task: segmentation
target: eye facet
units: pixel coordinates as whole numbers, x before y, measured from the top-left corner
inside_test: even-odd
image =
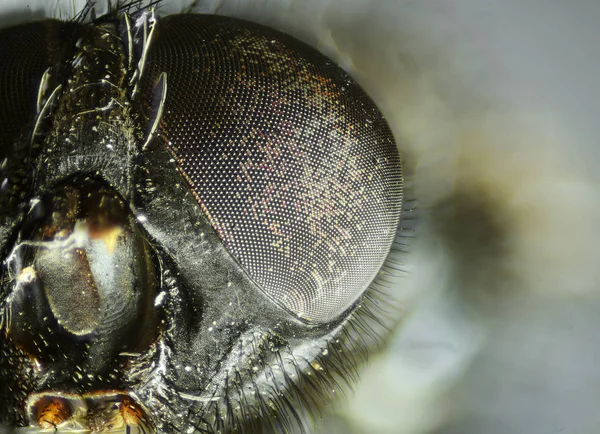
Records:
[[[250,276],[270,298],[306,322],[323,323],[333,320],[356,301],[381,267],[395,234],[402,202],[400,161],[392,135],[380,112],[354,81],[336,65],[315,50],[286,35],[252,23],[224,17],[193,15],[165,17],[148,56],[147,77],[154,79],[166,71],[168,88],[159,135],[172,154],[205,214],[227,248]]]
[[[0,130],[0,255],[0,402],[0,425],[73,428],[78,426],[97,431],[133,426],[164,432],[230,432],[255,421],[286,425],[289,414],[308,401],[297,392],[304,386],[317,390],[328,383],[339,359],[355,345],[353,330],[360,319],[359,307],[390,249],[397,230],[403,200],[401,163],[390,129],[374,103],[345,72],[320,53],[288,35],[243,20],[207,15],[176,15],[158,19],[151,11],[138,11],[129,15],[117,12],[86,22],[43,21],[0,31],[0,95],[0,123],[11,126]]]

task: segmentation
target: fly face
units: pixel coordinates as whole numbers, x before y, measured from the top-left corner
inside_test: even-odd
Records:
[[[355,368],[344,360],[366,350],[369,331],[369,286],[382,266],[396,235],[402,203],[402,178],[399,156],[390,131],[380,112],[352,79],[323,55],[287,35],[246,21],[209,15],[174,15],[159,19],[149,10],[127,15],[110,14],[87,23],[48,20],[5,30],[0,33],[0,86],[4,96],[0,105],[2,169],[0,247],[2,253],[0,369],[0,421],[11,426],[108,431],[128,427],[165,432],[227,432],[264,426],[292,430],[300,407],[311,407],[337,385],[335,375]]]

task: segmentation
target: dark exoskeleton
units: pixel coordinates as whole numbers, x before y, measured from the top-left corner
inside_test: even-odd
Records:
[[[151,9],[71,21],[44,20],[0,31],[0,405],[0,426],[66,429],[85,428],[96,432],[120,429],[171,432],[291,431],[307,428],[300,409],[318,406],[321,399],[335,392],[371,344],[377,277],[395,238],[402,208],[402,178],[400,160],[390,129],[375,105],[345,72],[320,53],[286,34],[242,20],[211,15],[172,15],[159,19]]]

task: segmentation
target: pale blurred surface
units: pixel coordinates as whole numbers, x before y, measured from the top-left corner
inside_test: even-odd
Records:
[[[600,198],[597,168],[600,164],[600,25],[600,3],[596,0],[209,0],[200,2],[197,10],[248,18],[290,32],[335,58],[355,76],[381,107],[395,131],[412,172],[416,193],[428,215],[413,253],[410,276],[398,286],[398,296],[410,311],[385,354],[373,357],[356,390],[334,415],[316,422],[322,432],[428,434],[592,434],[600,432],[600,375],[597,367],[600,361],[599,232]],[[57,1],[4,1],[5,12],[0,21],[32,19],[46,12],[58,14]],[[73,8],[71,0],[58,3],[67,16]],[[166,8],[176,12],[186,1],[172,1]]]

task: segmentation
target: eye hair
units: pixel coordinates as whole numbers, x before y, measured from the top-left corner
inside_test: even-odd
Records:
[[[259,365],[257,372],[262,373],[268,381],[259,383],[258,374],[249,369],[241,371],[237,365],[225,375],[222,397],[217,397],[218,386],[214,389],[213,399],[205,400],[190,408],[183,418],[184,424],[167,424],[168,430],[186,432],[186,425],[197,433],[232,432],[263,433],[311,433],[311,423],[321,417],[328,402],[336,397],[347,398],[347,390],[352,390],[360,378],[359,367],[368,362],[369,354],[384,347],[386,338],[398,322],[401,306],[390,302],[389,294],[401,280],[405,272],[402,257],[406,253],[414,236],[417,219],[416,200],[405,201],[404,218],[398,230],[393,248],[381,271],[347,321],[334,336],[324,338],[314,345],[320,348],[320,354],[313,361],[297,357],[289,346],[280,347],[269,361],[259,355],[256,340],[237,346],[240,358],[245,345],[252,346],[254,354],[259,356],[253,361]],[[173,397],[164,400],[167,407],[171,399],[183,399],[182,395],[175,392]],[[247,396],[250,389],[254,392],[252,397]]]

